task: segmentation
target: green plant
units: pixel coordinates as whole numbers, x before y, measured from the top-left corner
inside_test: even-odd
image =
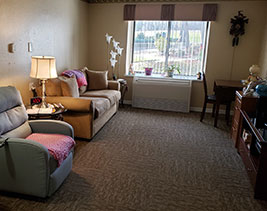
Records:
[[[168,75],[169,73],[173,73],[174,71],[178,71],[177,72],[179,75],[181,73],[179,65],[170,65],[169,67],[168,65],[166,72],[167,70]]]

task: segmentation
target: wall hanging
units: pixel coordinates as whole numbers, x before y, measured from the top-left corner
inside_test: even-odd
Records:
[[[242,13],[242,11],[238,11],[238,15],[233,18],[231,18],[231,22],[230,23],[232,24],[230,30],[230,34],[234,36],[233,40],[232,41],[232,46],[237,46],[239,43],[239,36],[245,34],[245,24],[248,24],[249,19],[245,17]]]
[[[107,57],[108,61],[107,62],[107,71],[108,69],[109,61],[112,68],[112,79],[116,81],[119,76],[120,66],[120,58],[122,54],[123,48],[122,48],[118,45],[121,43],[117,42],[112,36],[110,36],[107,32],[105,36],[106,37],[107,49]],[[118,61],[118,70],[116,75],[115,69],[115,66]],[[111,42],[112,39],[113,49],[111,46],[111,51],[109,46]],[[118,55],[118,60],[116,58]],[[109,56],[109,55],[111,55],[110,59]]]

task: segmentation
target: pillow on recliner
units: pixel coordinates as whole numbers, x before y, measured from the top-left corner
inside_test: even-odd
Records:
[[[70,78],[62,76],[58,77],[61,82],[60,81],[61,87],[61,88],[63,96],[75,97],[79,97],[79,91],[77,81],[75,77],[75,76],[70,77]]]
[[[108,82],[107,77],[108,71],[98,71],[86,70],[86,71],[88,78],[88,83],[87,90],[98,90],[107,89],[108,87]]]

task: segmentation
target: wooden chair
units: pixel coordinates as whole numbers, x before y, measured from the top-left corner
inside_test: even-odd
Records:
[[[207,103],[213,104],[212,115],[212,117],[214,117],[216,106],[216,96],[215,94],[211,95],[208,95],[207,85],[205,73],[204,72],[202,73],[203,79],[204,93],[205,95],[203,107],[200,120],[202,122],[204,118],[206,110]],[[225,117],[228,125],[229,122],[230,112],[231,105],[231,101],[224,101],[220,103],[226,105],[226,112]],[[216,117],[217,119],[217,114]],[[216,125],[215,126],[216,128]]]

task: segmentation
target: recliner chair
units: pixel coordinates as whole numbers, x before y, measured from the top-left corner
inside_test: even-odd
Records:
[[[33,133],[60,134],[74,138],[73,129],[67,122],[52,120],[40,120],[28,121],[28,117],[19,92],[17,91],[15,87],[7,86],[9,87],[0,87],[0,191],[12,192],[40,197],[44,198],[50,196],[58,189],[70,172],[72,168],[72,161],[73,159],[74,145],[70,150],[63,162],[58,167],[58,163],[45,146],[35,141],[24,139]]]

